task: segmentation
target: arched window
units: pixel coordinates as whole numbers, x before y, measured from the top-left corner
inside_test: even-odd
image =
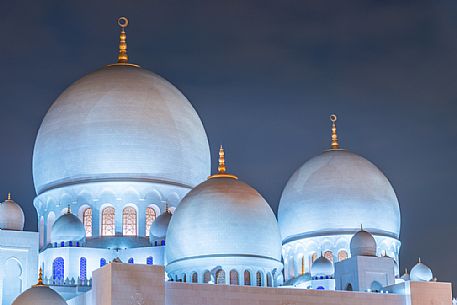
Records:
[[[133,257],[132,257],[128,259],[128,263],[131,264],[135,263],[134,262],[134,261]]]
[[[101,258],[100,261],[100,267],[102,267],[106,265],[106,259],[105,258]]]
[[[203,282],[205,283],[209,283],[211,280],[211,273],[208,271],[207,270],[204,274],[203,278]]]
[[[22,272],[22,268],[19,262],[14,258],[10,258],[5,262],[4,266],[3,275],[2,273],[3,279],[2,300],[2,304],[7,305],[11,304],[15,299],[22,291],[22,278],[21,280]]]
[[[115,234],[115,209],[112,207],[107,207],[102,210],[102,236],[114,236]]]
[[[261,287],[262,285],[262,275],[260,271],[259,270],[256,274],[256,286],[257,286]]]
[[[123,235],[126,236],[136,236],[137,234],[137,213],[135,208],[128,206],[130,207],[125,207],[123,211]]]
[[[85,257],[81,257],[80,260],[80,280],[85,281],[86,279],[86,269],[87,261]]]
[[[272,277],[270,273],[267,273],[267,287],[272,287]]]
[[[193,272],[192,275],[192,283],[197,283],[198,281],[198,277],[196,272]]]
[[[220,269],[216,271],[216,284],[225,284],[225,273],[223,269]]]
[[[39,245],[41,249],[44,245],[44,217],[42,216],[40,217],[39,228]]]
[[[182,275],[182,282],[187,282],[187,277],[185,273]]]
[[[91,237],[92,235],[92,209],[90,208],[86,208],[83,213],[83,222],[85,229],[86,233],[86,237]]]
[[[340,252],[339,250],[338,257],[338,261],[340,262],[348,258],[348,254],[347,251],[343,250],[341,250]]]
[[[234,269],[230,271],[230,285],[239,285],[239,279],[238,272]]]
[[[150,256],[148,258],[147,256],[146,263],[148,265],[153,265],[153,258],[154,257]]]
[[[315,263],[313,262],[318,258],[317,253],[313,253],[311,257],[311,263]]]
[[[245,270],[244,273],[244,285],[246,286],[250,286],[251,284],[251,279],[250,272],[247,270]]]
[[[156,214],[155,210],[151,207],[147,207],[146,210],[146,230],[145,235],[148,236],[149,236],[150,230],[150,228],[153,222],[156,218]]]
[[[329,251],[325,251],[324,253],[324,257],[328,259],[329,261],[333,262],[333,254],[332,252],[328,250]]]
[[[52,227],[55,221],[55,215],[53,211],[49,212],[47,219],[47,224],[46,222],[47,228],[47,230],[46,243],[51,243],[51,237]]]
[[[63,281],[64,277],[64,260],[62,257],[58,257],[54,259],[53,264],[53,279],[58,282]]]

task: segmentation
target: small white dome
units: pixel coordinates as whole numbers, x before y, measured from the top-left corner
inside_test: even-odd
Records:
[[[22,293],[13,301],[12,305],[51,305],[49,304],[56,305],[68,305],[66,302],[57,292],[45,285],[35,285]]]
[[[410,275],[410,279],[413,281],[431,281],[433,278],[433,274],[431,270],[428,266],[423,263],[419,261],[411,270]]]
[[[51,236],[51,241],[59,243],[62,242],[71,242],[85,241],[86,235],[84,226],[78,217],[71,213],[69,210],[68,212],[59,217],[55,222],[52,227]]]
[[[152,224],[150,228],[150,232],[149,236],[151,243],[155,240],[160,239],[164,239],[166,235],[170,221],[172,217],[172,214],[168,208],[167,208],[164,213],[157,217],[157,218]]]
[[[404,281],[408,281],[410,280],[410,276],[406,268],[405,271],[405,272],[400,278],[404,280]]]
[[[377,245],[375,240],[373,236],[368,232],[362,229],[355,234],[351,239],[350,243],[351,257],[360,256],[376,256]]]
[[[311,275],[313,278],[318,277],[330,277],[334,275],[334,266],[332,262],[323,256],[318,257],[313,263],[311,267]]]
[[[22,208],[13,200],[12,200],[10,195],[8,195],[8,199],[1,203],[0,204],[0,230],[9,230],[22,231],[24,227],[25,217]]]

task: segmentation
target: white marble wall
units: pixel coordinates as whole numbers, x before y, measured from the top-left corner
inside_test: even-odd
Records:
[[[38,274],[38,232],[12,231],[0,230],[0,304],[5,305],[9,305],[20,292],[24,291],[37,282]]]

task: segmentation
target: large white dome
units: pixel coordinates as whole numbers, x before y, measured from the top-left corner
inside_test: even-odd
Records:
[[[215,177],[202,183],[186,195],[177,208],[171,220],[167,233],[167,240],[166,255],[168,264],[205,258],[217,259],[220,264],[230,258],[239,259],[248,257],[254,260],[258,258],[270,260],[278,264],[281,260],[281,242],[279,229],[273,212],[263,197],[254,189],[245,183],[229,177]]]
[[[167,81],[153,73],[133,65],[123,64],[105,67],[80,79],[63,92],[50,108],[39,130],[35,145],[33,157],[33,172],[35,187],[38,194],[55,187],[77,183],[108,180],[123,181],[150,181],[192,187],[205,180],[210,171],[210,158],[207,137],[202,124],[195,110],[183,94]]]
[[[294,240],[307,237],[340,234],[352,234],[357,231],[361,224],[367,230],[376,235],[389,236],[398,240],[400,229],[400,213],[398,200],[392,187],[388,180],[376,166],[364,158],[360,156],[345,150],[333,149],[324,152],[308,161],[295,172],[288,182],[282,194],[278,212],[278,220],[282,235],[283,243]]]

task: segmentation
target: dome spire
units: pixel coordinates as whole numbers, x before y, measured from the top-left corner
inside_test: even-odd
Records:
[[[126,36],[125,29],[128,25],[128,19],[125,17],[122,17],[118,18],[117,22],[121,29],[120,37],[119,50],[118,59],[118,63],[119,63],[123,64],[128,63],[128,58],[127,49]]]
[[[331,142],[331,148],[332,150],[336,150],[340,148],[339,145],[337,133],[336,126],[337,115],[333,114],[329,116],[332,123],[332,127]]]
[[[224,174],[226,172],[225,159],[225,153],[222,145],[220,145],[219,153],[219,157],[218,161],[219,161],[218,169],[218,173],[220,174]]]
[[[209,177],[210,178],[222,177],[226,178],[230,178],[239,179],[234,175],[226,173],[225,157],[225,153],[224,149],[222,145],[220,145],[219,153],[218,166],[218,173]]]
[[[34,285],[34,287],[39,286],[45,286],[44,282],[43,284],[43,280],[42,275],[43,277],[42,267],[39,268],[38,279],[37,284]]]
[[[11,194],[12,193],[8,192],[7,200],[11,200]]]
[[[67,209],[67,214],[71,214],[72,213],[71,210],[70,204],[68,204]]]

